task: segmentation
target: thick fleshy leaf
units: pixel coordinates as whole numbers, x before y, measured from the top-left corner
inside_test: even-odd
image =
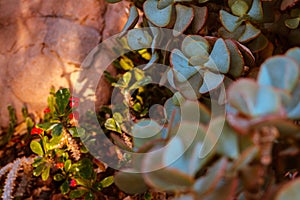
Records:
[[[181,106],[182,114],[182,118],[181,116],[182,121],[186,121],[194,123],[202,123],[206,125],[210,122],[211,116],[210,111],[202,104],[197,101],[192,101],[186,100]]]
[[[158,9],[163,9],[173,4],[174,2],[174,0],[159,0],[157,6]]]
[[[111,3],[116,3],[121,1],[123,0],[105,0],[106,2]]]
[[[173,29],[173,35],[176,37],[183,33],[188,27],[191,23],[194,17],[194,12],[192,7],[188,7],[180,4],[178,4],[175,6],[176,10],[176,20]]]
[[[230,6],[231,8],[231,10],[234,15],[242,17],[247,12],[249,8],[248,4],[245,1],[241,0],[237,0]]]
[[[162,169],[145,174],[144,173],[144,178],[147,184],[151,186],[160,190],[167,191],[184,191],[192,186],[194,182],[193,177],[187,175],[178,170],[174,169],[166,168]]]
[[[226,11],[222,10],[220,12],[220,19],[222,24],[225,28],[227,30],[230,32],[236,31],[235,30],[236,28],[241,25],[242,21],[242,20],[239,19],[239,17],[232,15]]]
[[[117,187],[121,189],[123,191],[130,194],[142,193],[146,191],[148,188],[143,179],[142,174],[136,173],[134,173],[134,170],[131,170],[127,169],[125,173],[125,171],[122,171],[118,173],[115,175],[115,179],[114,181]],[[129,172],[132,171],[132,173]]]
[[[299,78],[299,70],[300,70],[298,65],[293,59],[283,56],[277,56],[269,59],[264,62],[261,67],[260,70],[258,77],[258,83],[261,85],[271,86],[291,92],[296,85]]]
[[[288,117],[291,119],[300,119],[300,100],[299,102],[300,96],[300,82],[298,81],[297,85],[294,89],[292,93],[292,98],[290,102],[288,102],[286,109],[288,113]]]
[[[216,88],[222,83],[224,79],[224,75],[222,74],[218,74],[208,71],[206,71],[205,70],[203,79],[204,79],[203,83],[199,90],[200,93],[203,94],[208,92]]]
[[[230,54],[230,68],[228,73],[232,75],[232,76],[236,78],[240,76],[242,73],[245,65],[242,53],[239,50],[235,42],[229,39],[228,39],[226,40],[225,40],[228,50],[229,48]]]
[[[166,112],[166,114],[165,114],[169,122],[170,122],[171,119],[174,111],[175,115],[174,113],[173,123],[172,126],[174,126],[178,123],[180,122],[181,118],[180,105],[178,105],[174,104],[174,97],[169,99],[165,102],[165,103],[164,107]],[[176,94],[175,92],[174,96]]]
[[[267,86],[260,86],[254,81],[250,79],[242,79],[237,81],[230,86],[228,90],[228,102],[235,108],[240,112],[246,115],[254,117],[267,115],[276,113],[280,111],[280,104],[281,102],[279,94],[271,88]]]
[[[297,62],[300,67],[300,48],[298,47],[294,47],[296,48],[292,48],[287,51],[285,55],[295,60],[296,62],[297,60]]]
[[[194,185],[194,189],[199,195],[202,194],[203,194],[210,190],[214,190],[215,186],[216,188],[221,179],[224,175],[226,171],[226,169],[228,162],[225,158],[223,158],[218,161],[211,167],[208,170],[207,174],[203,177],[199,178],[195,183]]]
[[[200,98],[201,94],[199,92],[199,88],[201,87],[203,80],[202,76],[200,73],[196,73],[190,77],[188,81],[180,82],[176,81],[176,83],[175,84],[177,89],[184,98],[191,100],[195,100],[199,98]]]
[[[299,25],[300,21],[299,17],[295,18],[293,18],[285,20],[285,24],[288,28],[292,29],[296,29]]]
[[[267,38],[263,34],[259,34],[259,36],[258,36],[254,39],[247,43],[247,47],[254,53],[258,52],[264,49],[268,46],[269,42]]]
[[[172,64],[175,75],[178,81],[181,82],[187,81],[190,77],[196,73],[197,73],[197,69],[189,65],[188,60],[182,53],[182,52],[177,49],[176,49],[172,51],[171,58],[171,64]]]
[[[129,31],[127,35],[127,40],[129,47],[133,50],[137,50],[141,49],[150,48],[152,43],[152,38],[148,32],[140,29],[133,29]]]
[[[206,39],[201,36],[195,35],[191,35],[193,36],[189,36],[185,37],[182,43],[182,47],[181,48],[183,52],[188,58],[195,57],[204,58],[208,57],[208,53],[210,49],[210,45]]]
[[[246,22],[245,30],[241,36],[239,37],[238,41],[244,43],[249,41],[257,37],[258,37],[258,36],[261,32],[261,30],[260,30],[254,26],[249,22]]]
[[[139,148],[141,147],[146,143],[152,140],[157,139],[162,137],[161,134],[162,127],[152,120],[143,120],[134,125],[132,132],[134,146],[135,148]]]
[[[198,34],[205,24],[206,21],[208,16],[208,10],[206,6],[204,7],[192,6],[194,10],[194,18],[191,25],[192,32],[195,34]]]
[[[169,168],[174,168],[180,170],[181,172],[188,173],[188,167],[186,163],[187,161],[183,158],[185,150],[182,142],[180,138],[175,136],[169,142],[164,148],[163,159],[163,165]]]
[[[237,41],[240,36],[242,35],[245,30],[246,25],[242,25],[238,27],[237,27],[235,31],[234,32],[230,32],[225,29],[224,27],[220,27],[218,30],[219,35],[223,37],[221,38],[228,39],[232,39]]]
[[[230,63],[230,54],[226,44],[224,40],[220,38],[215,43],[211,53],[210,52],[209,60],[204,66],[212,70],[212,71],[216,71],[220,73],[226,73],[229,71]]]
[[[163,9],[159,9],[158,6],[158,1],[156,0],[147,0],[143,5],[145,15],[149,21],[150,21],[155,25],[159,27],[165,27],[170,23],[172,14],[173,5],[170,5],[166,7]]]
[[[252,5],[248,13],[247,13],[251,18],[252,19],[256,21],[260,21],[263,20],[263,13],[262,4],[260,0],[253,0]]]
[[[224,125],[224,119],[219,118],[215,118],[211,123],[210,125],[212,128],[211,130],[214,135],[215,133],[217,138],[219,135],[218,131],[220,130],[222,131],[220,136],[216,145],[216,152],[222,156],[226,156],[232,159],[237,159],[239,155],[239,150],[237,134],[226,122]]]
[[[129,18],[128,18],[126,23],[123,28],[122,32],[120,33],[121,35],[125,33],[128,30],[134,27],[137,23],[139,18],[139,14],[137,9],[136,6],[132,5],[131,5],[129,14]]]
[[[299,191],[300,185],[300,178],[298,178],[292,181],[287,182],[284,186],[281,187],[277,194],[275,198],[275,200],[290,200],[297,199],[300,195],[300,189]]]

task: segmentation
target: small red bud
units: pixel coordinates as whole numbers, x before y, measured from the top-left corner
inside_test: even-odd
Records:
[[[71,186],[69,187],[76,187],[77,185],[77,184],[76,180],[73,179],[71,180],[69,185]]]
[[[39,128],[35,127],[33,127],[33,129],[31,131],[31,135],[38,134],[38,135],[44,132],[43,131],[43,130]]]

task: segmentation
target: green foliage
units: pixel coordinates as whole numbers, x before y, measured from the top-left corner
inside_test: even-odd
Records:
[[[77,138],[85,136],[85,130],[80,127],[76,127],[74,123],[78,119],[74,115],[79,104],[80,99],[71,96],[69,90],[64,88],[59,90],[56,92],[51,91],[48,101],[49,104],[46,110],[44,122],[36,125],[31,132],[33,139],[30,144],[30,148],[32,152],[38,155],[32,165],[34,167],[33,174],[35,176],[41,176],[42,180],[45,181],[51,176],[60,184],[60,190],[62,194],[67,195],[72,199],[83,197],[86,199],[94,199],[94,193],[110,186],[114,181],[113,177],[107,177],[102,180],[98,179],[92,162],[88,155],[82,157],[80,150],[81,142],[75,139]]]

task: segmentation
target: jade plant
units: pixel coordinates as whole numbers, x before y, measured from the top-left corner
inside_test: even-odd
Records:
[[[280,5],[258,0],[231,0],[223,2],[202,1],[144,0],[146,1],[131,1],[128,20],[119,36],[124,48],[132,52],[144,51],[152,55],[141,68],[133,62],[132,67],[112,85],[119,89],[127,79],[128,84],[120,90],[126,106],[125,112],[130,116],[127,121],[112,109],[112,113],[105,123],[108,130],[128,137],[131,144],[126,150],[135,153],[128,162],[132,163],[131,167],[122,169],[115,175],[115,184],[122,190],[131,194],[144,193],[149,189],[168,192],[175,199],[291,199],[299,182],[296,176],[300,165],[283,163],[279,159],[286,159],[298,155],[299,147],[299,83],[300,55],[299,48],[292,48],[286,52],[275,45],[286,32],[276,35],[279,29],[287,30],[285,26],[296,29],[298,25],[297,4],[285,1]],[[156,69],[159,64],[168,66],[167,70],[156,75],[163,81],[159,83],[169,85],[173,93],[160,107],[163,114],[156,118],[151,117],[151,104],[144,110],[137,110],[133,102],[138,102],[136,97],[125,93],[131,85],[139,85],[129,94],[138,93],[145,88],[150,79],[146,75],[138,80],[130,78],[137,70],[147,72]],[[212,107],[217,104],[221,110],[224,105],[226,112],[214,113]],[[292,8],[291,19],[284,18],[284,10]],[[268,9],[279,10],[273,16]],[[213,99],[215,92],[220,94],[218,99]],[[122,128],[124,122],[129,122],[127,128]],[[291,179],[286,185],[284,176]],[[143,102],[143,97],[139,98],[138,103]],[[166,28],[172,32],[166,34]],[[203,154],[209,148],[209,154]],[[221,93],[224,86],[226,93]]]

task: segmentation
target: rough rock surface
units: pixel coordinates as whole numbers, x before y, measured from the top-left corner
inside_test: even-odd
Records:
[[[10,105],[14,106],[17,112],[17,116],[21,121],[21,109],[23,105],[27,106],[31,112],[38,114],[45,108],[50,87],[55,85],[55,88],[64,87],[68,87],[72,89],[74,81],[76,80],[81,63],[91,50],[104,39],[119,32],[127,19],[126,8],[126,4],[123,3],[111,5],[107,5],[103,0],[49,0],[45,1],[41,0],[0,0],[0,92],[1,96],[0,107],[0,126],[5,127],[8,123],[8,117],[7,106]],[[107,103],[110,94],[109,85],[102,80],[103,87],[99,87],[97,105]]]

